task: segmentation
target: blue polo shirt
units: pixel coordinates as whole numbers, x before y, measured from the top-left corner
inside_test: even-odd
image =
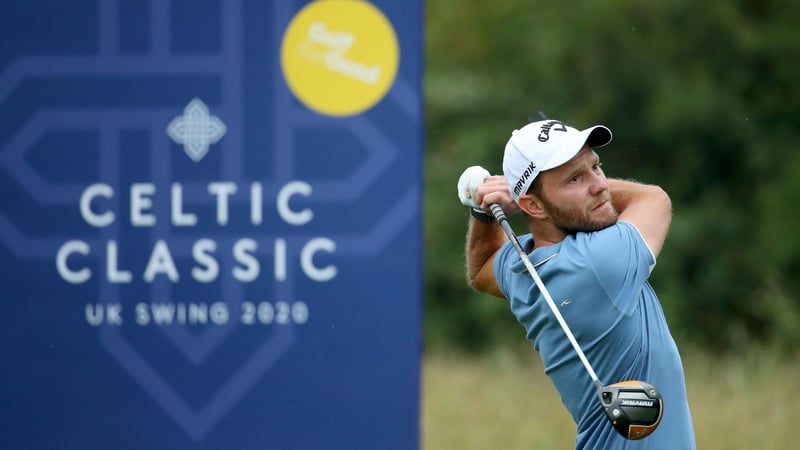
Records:
[[[615,431],[604,414],[591,379],[510,242],[501,248],[495,260],[494,269],[499,287],[509,301],[511,309],[543,361],[545,372],[551,379],[577,426],[576,449],[633,449],[674,450],[695,449],[694,433],[686,394],[683,367],[677,347],[671,335],[659,301],[648,280],[656,259],[635,226],[621,221],[601,231],[573,235],[556,244],[536,249],[528,256],[602,383],[609,384],[627,380],[640,380],[650,383],[661,392],[664,403],[664,415],[659,426],[650,436],[638,441],[625,440]],[[524,249],[532,246],[531,234],[519,237]]]

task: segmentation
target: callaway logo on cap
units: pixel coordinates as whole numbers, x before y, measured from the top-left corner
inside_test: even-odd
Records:
[[[514,130],[506,145],[503,160],[503,172],[508,182],[511,195],[515,202],[519,202],[519,197],[527,192],[532,182],[540,172],[555,168],[565,163],[571,159],[587,144],[593,148],[601,147],[608,144],[612,138],[612,133],[608,128],[602,125],[596,125],[581,131],[571,127],[558,120],[545,120],[531,123],[520,129]]]

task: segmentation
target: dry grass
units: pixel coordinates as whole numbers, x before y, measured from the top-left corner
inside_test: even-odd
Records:
[[[526,350],[522,355],[518,352],[496,352],[479,358],[439,353],[426,356],[423,367],[422,450],[569,449],[574,445],[574,425],[562,405],[553,387],[543,373],[541,364],[535,354]],[[750,350],[734,357],[710,358],[699,352],[688,352],[685,356],[688,389],[699,450],[720,450],[753,449],[765,450],[799,448],[792,433],[800,424],[800,392],[795,386],[800,377],[800,361],[777,358],[774,352]]]

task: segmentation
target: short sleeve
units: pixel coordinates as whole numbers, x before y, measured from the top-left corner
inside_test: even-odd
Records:
[[[512,278],[514,273],[510,268],[520,261],[519,255],[510,241],[508,241],[499,249],[494,261],[494,274],[499,288],[506,298],[510,300],[510,292],[512,288]],[[518,237],[521,245],[524,249],[528,245],[532,238],[531,234],[527,234]]]
[[[629,222],[620,221],[608,228],[593,233],[582,233],[576,245],[584,248],[579,252],[584,253],[599,282],[608,296],[622,311],[630,312],[650,274],[655,264],[655,257],[637,229]]]

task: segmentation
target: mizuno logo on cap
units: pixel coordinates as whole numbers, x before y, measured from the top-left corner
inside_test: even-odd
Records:
[[[527,181],[536,171],[536,165],[534,162],[530,162],[530,163],[521,176],[514,188],[514,194],[519,196],[521,190]]]

